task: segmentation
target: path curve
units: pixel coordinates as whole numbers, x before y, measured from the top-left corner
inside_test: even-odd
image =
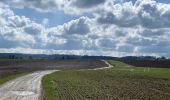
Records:
[[[107,67],[97,68],[93,69],[93,70],[106,69],[114,67],[114,66],[109,63],[109,62],[105,60],[101,60],[104,62],[106,62],[104,63],[108,66]]]
[[[109,63],[109,62],[105,60],[100,60],[102,61],[108,66],[99,68],[89,69],[80,69],[79,71],[92,70],[97,70],[106,69],[114,67],[114,66]]]
[[[57,70],[49,70],[45,71],[38,71],[31,74],[26,75],[16,79],[8,82],[4,84],[1,86],[0,87],[0,100],[41,100],[42,98],[41,79],[42,81],[43,76],[48,75],[46,74],[50,74],[56,71]]]

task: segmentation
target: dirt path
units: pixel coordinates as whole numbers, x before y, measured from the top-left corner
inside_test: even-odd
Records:
[[[115,67],[109,63],[109,62],[105,60],[101,60],[104,62],[105,62],[105,63],[107,66],[108,67],[96,68],[93,70],[105,69]]]
[[[92,70],[97,70],[106,69],[114,67],[114,66],[109,63],[109,62],[105,60],[100,60],[102,61],[108,66],[106,67],[97,68],[91,69],[82,69],[78,71]]]
[[[38,71],[33,73],[16,79],[8,82],[5,84],[1,86],[0,87],[0,100],[41,100],[42,95],[41,86],[41,81],[42,77],[48,74],[55,72],[54,70],[49,70],[47,71]]]
[[[1,87],[0,85],[0,100],[40,100],[42,99],[41,82],[42,77],[48,74],[55,72],[54,70],[48,70],[46,71],[38,71],[33,73],[16,79],[8,82],[7,83],[2,85]],[[112,65],[107,62],[108,61],[103,60],[108,66],[106,67],[91,69],[88,70],[96,70],[109,68],[113,67]]]

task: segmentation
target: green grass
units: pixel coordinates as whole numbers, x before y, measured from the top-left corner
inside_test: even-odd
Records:
[[[90,70],[78,71],[74,70],[66,71],[61,71],[48,75],[43,78],[43,86],[44,90],[45,100],[170,100],[170,69],[152,68],[148,70],[147,68],[138,68],[116,61],[109,61],[109,63],[110,63],[116,67],[114,67],[109,69],[99,70]]]
[[[24,72],[26,73],[17,73],[14,75],[9,75],[1,77],[0,78],[0,85],[4,84],[4,83],[13,79],[15,79],[21,76],[28,74],[29,73]]]

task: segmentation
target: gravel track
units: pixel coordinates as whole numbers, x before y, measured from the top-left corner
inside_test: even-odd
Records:
[[[38,71],[21,77],[14,80],[12,80],[0,86],[0,100],[42,100],[42,94],[41,81],[43,77],[44,76],[48,74],[50,74],[56,71],[59,71],[57,70],[47,70],[45,71]],[[112,65],[107,62],[108,61],[103,60],[103,62],[108,66],[106,67],[91,69],[92,70],[96,70],[109,68],[113,67]]]
[[[6,83],[1,86],[0,87],[0,100],[41,100],[42,98],[41,83],[42,77],[48,74],[55,72],[57,70],[48,70],[46,71],[38,71],[28,75],[23,76],[14,80],[10,81]]]

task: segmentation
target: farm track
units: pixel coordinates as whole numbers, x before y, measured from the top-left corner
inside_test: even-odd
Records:
[[[108,67],[96,68],[93,70],[105,69],[106,69],[110,68],[115,67],[108,62],[109,61],[102,60],[107,66]]]
[[[114,67],[114,66],[109,63],[109,62],[105,60],[100,60],[105,63],[106,67],[95,68],[91,69],[82,69],[78,70],[80,71],[93,70],[99,70],[106,69]]]
[[[31,74],[23,76],[14,80],[10,81],[6,83],[1,86],[0,87],[0,100],[42,100],[42,94],[41,81],[42,77],[48,74],[55,72],[57,70],[48,70],[46,71],[37,71]],[[113,67],[112,65],[107,62],[108,61],[103,60],[103,62],[108,66],[106,67],[90,69],[88,70],[96,70],[105,69]],[[74,95],[76,95],[75,93]]]
[[[4,84],[1,86],[0,87],[0,100],[40,100],[42,99],[41,82],[42,77],[48,74],[55,72],[57,70],[49,70],[45,71],[38,71],[33,73],[16,79],[8,82]]]

